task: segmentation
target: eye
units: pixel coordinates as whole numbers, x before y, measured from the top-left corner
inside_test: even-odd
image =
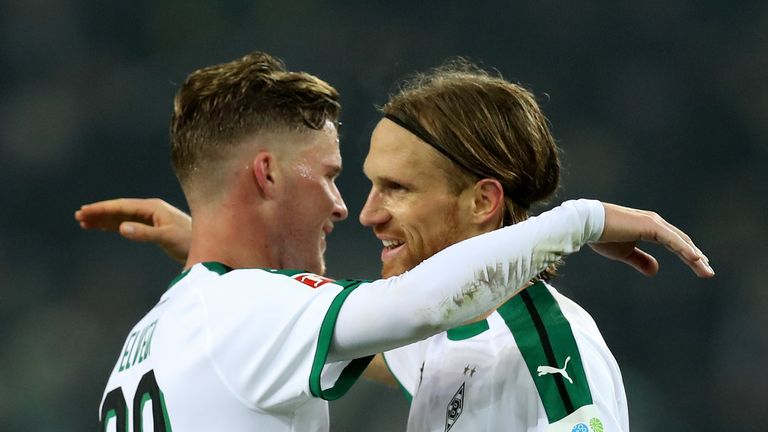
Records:
[[[404,192],[408,190],[409,189],[405,186],[397,182],[388,180],[384,182],[383,187],[386,191],[387,190],[395,192]]]
[[[326,174],[326,178],[332,181],[336,181],[341,174],[341,169],[337,168],[335,168],[331,170]]]

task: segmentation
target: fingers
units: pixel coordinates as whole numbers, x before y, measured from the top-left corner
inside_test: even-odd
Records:
[[[697,247],[689,236],[681,230],[668,222],[664,221],[670,229],[678,235],[682,241],[692,247],[695,252],[694,260],[690,262],[696,261],[695,257],[697,257],[704,261],[709,266],[709,260],[707,256]]]
[[[141,223],[135,222],[122,222],[119,226],[119,231],[122,236],[130,240],[138,242],[157,242],[161,232],[155,227]]]
[[[715,273],[713,269],[710,265],[708,259],[702,253],[693,259],[688,259],[681,255],[680,257],[694,272],[698,277],[705,278],[709,278],[714,277]]]
[[[714,276],[714,271],[709,264],[708,258],[694,243],[688,235],[653,212],[628,208],[604,203],[605,213],[605,228],[600,240],[609,243],[596,250],[607,257],[624,261],[649,277],[658,271],[658,264],[654,258],[646,253],[636,248],[627,250],[621,243],[634,247],[634,243],[641,240],[656,242],[662,245],[675,254],[694,271],[697,276],[706,278]]]
[[[654,214],[655,221],[659,226],[656,240],[663,245],[669,250],[677,254],[683,262],[687,264],[694,272],[698,276],[704,278],[709,278],[714,276],[714,271],[709,264],[709,260],[704,254],[693,242],[689,236],[679,229],[665,221],[659,216]]]
[[[644,275],[650,277],[656,275],[659,269],[659,265],[656,259],[649,254],[635,247],[633,251],[623,259],[624,262],[631,266]]]
[[[119,226],[119,231],[122,236],[130,240],[143,243],[153,243],[159,246],[173,259],[181,263],[186,261],[189,250],[190,240],[189,236],[191,232],[172,225],[166,225],[157,227],[136,222],[124,222]]]
[[[83,229],[98,229],[114,231],[118,231],[121,223],[125,221],[130,221],[141,222],[151,224],[155,213],[165,202],[158,199],[145,199],[121,198],[116,199],[101,201],[83,205],[79,210],[75,212],[75,218]]]
[[[74,216],[82,229],[98,229],[116,231],[119,225],[120,218],[105,211],[103,207],[98,206],[94,207],[89,207],[85,206],[75,212]]]

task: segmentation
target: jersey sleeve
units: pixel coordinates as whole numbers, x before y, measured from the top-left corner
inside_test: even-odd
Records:
[[[574,303],[540,281],[529,288],[520,296],[499,307],[497,311],[511,331],[533,381],[548,423],[545,432],[571,432],[579,424],[589,425],[592,430],[627,430],[626,400],[618,367],[590,316]]]
[[[324,359],[330,336],[325,328],[332,327],[337,310],[354,287],[349,287],[349,291],[334,283],[326,283],[316,289],[282,274],[273,274],[260,270],[235,270],[220,277],[214,288],[200,290],[201,301],[204,305],[207,336],[207,348],[211,362],[217,373],[233,394],[247,406],[257,410],[287,412],[314,396],[323,396],[310,390],[310,375],[319,383],[324,374],[322,366],[315,368],[313,364]],[[326,384],[340,384],[333,394],[342,394],[356,378],[355,368],[365,368],[361,361],[342,361],[327,368]],[[323,386],[318,385],[321,394]]]
[[[406,397],[410,402],[418,389],[421,379],[429,341],[428,339],[388,351],[382,354],[387,367],[394,377]]]
[[[465,240],[440,251],[411,270],[399,276],[363,284],[349,296],[339,314],[329,357],[336,360],[351,359],[385,351],[420,340],[473,319],[502,303],[519,291],[526,282],[562,256],[576,251],[587,242],[597,240],[603,232],[604,208],[600,202],[588,200],[569,201],[554,209],[523,222]]]
[[[347,297],[365,281],[353,280],[344,281],[336,281],[335,284],[344,287],[343,291],[336,296],[330,306],[321,325],[309,380],[309,385],[312,395],[327,400],[334,400],[343,396],[362,374],[373,358],[373,354],[349,361],[339,361],[332,363],[327,363],[329,351],[332,344],[335,327],[339,311]]]

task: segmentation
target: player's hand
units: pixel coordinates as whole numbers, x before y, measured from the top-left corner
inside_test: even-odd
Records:
[[[639,241],[649,241],[661,244],[674,253],[693,270],[696,275],[703,278],[708,278],[714,276],[714,272],[709,264],[709,260],[695,245],[689,236],[679,229],[666,221],[656,213],[603,203],[605,210],[605,222],[603,234],[597,243],[590,243],[591,248],[605,257],[623,262],[631,266],[646,276],[653,276],[658,272],[659,264],[654,257],[636,246]]]
[[[124,198],[97,202],[83,205],[75,214],[75,218],[83,229],[99,229],[107,231],[119,232],[125,238],[139,242],[149,242],[158,244],[170,257],[182,263],[186,261],[190,245],[192,220],[190,216],[160,199],[139,199]]]

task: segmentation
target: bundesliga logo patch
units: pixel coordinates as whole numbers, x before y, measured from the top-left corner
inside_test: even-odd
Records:
[[[317,288],[327,283],[334,282],[334,280],[315,274],[310,273],[300,273],[291,277],[296,280],[312,288]]]

